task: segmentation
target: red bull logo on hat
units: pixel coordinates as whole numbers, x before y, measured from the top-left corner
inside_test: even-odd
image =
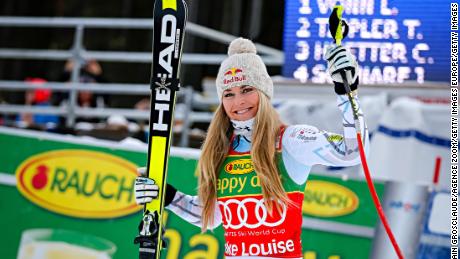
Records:
[[[246,79],[246,77],[243,73],[242,75],[243,71],[242,69],[232,67],[231,69],[224,73],[224,78],[223,83],[227,85],[228,84],[235,82],[239,82],[247,80]]]

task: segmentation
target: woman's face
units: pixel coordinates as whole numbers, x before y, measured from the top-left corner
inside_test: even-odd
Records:
[[[237,86],[224,91],[222,97],[222,101],[224,109],[228,117],[233,120],[241,121],[248,120],[254,117],[258,111],[259,99],[259,95],[255,87],[249,86]]]

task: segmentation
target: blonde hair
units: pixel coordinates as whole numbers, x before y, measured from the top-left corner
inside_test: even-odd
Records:
[[[292,204],[283,188],[277,164],[276,147],[276,142],[277,138],[280,134],[282,124],[277,113],[266,95],[258,91],[259,97],[259,102],[258,111],[255,117],[252,138],[252,145],[250,153],[254,169],[258,176],[265,204],[269,212],[272,212],[274,201],[280,201],[286,204]],[[230,120],[226,114],[222,104],[220,104],[209,127],[207,136],[202,147],[202,152],[198,164],[196,173],[198,177],[198,196],[203,206],[202,219],[202,232],[206,231],[208,225],[213,225],[214,214],[217,198],[217,181],[221,167],[228,154],[232,129]],[[280,207],[275,203],[275,207],[280,211]]]

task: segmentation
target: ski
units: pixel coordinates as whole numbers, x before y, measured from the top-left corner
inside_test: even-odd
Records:
[[[147,176],[153,179],[160,189],[158,198],[144,206],[143,218],[139,228],[139,236],[135,238],[135,243],[139,243],[139,259],[160,259],[160,251],[165,245],[162,240],[163,228],[161,219],[163,214],[168,162],[171,141],[176,93],[180,87],[179,78],[181,57],[185,31],[185,25],[187,17],[187,7],[184,0],[155,0],[154,9],[152,56],[153,56],[150,85],[151,89],[151,98],[149,130],[149,138],[147,164]]]

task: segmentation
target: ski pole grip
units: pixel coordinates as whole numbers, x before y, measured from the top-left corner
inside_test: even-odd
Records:
[[[346,37],[349,31],[349,27],[347,23],[342,19],[343,8],[344,7],[340,5],[336,5],[333,9],[333,10],[329,18],[329,29],[336,45],[341,45],[341,41]]]

